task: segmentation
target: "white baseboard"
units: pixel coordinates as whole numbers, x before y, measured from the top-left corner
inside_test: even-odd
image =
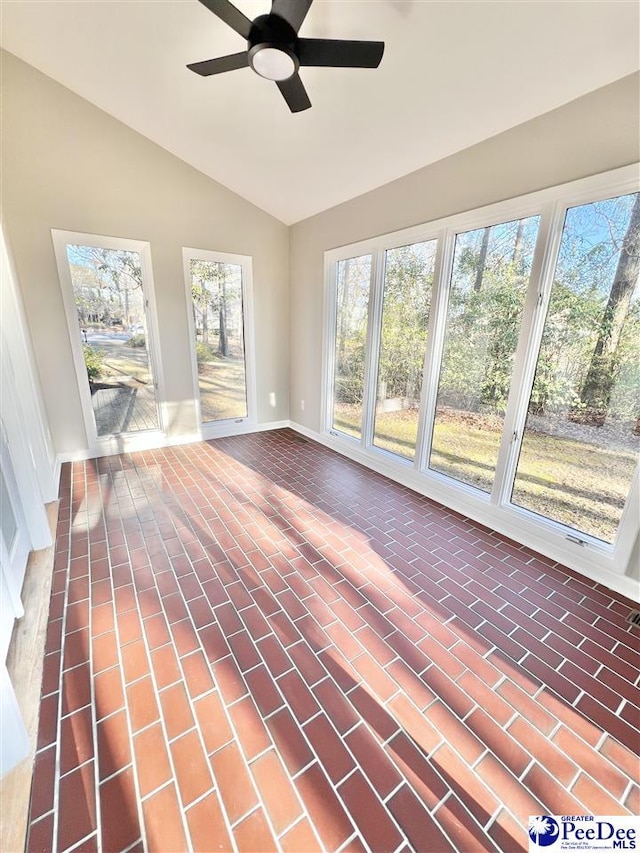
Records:
[[[58,498],[59,494],[61,473],[62,461],[59,454],[55,458],[54,468],[52,477],[53,485],[53,489],[55,496],[54,500]]]
[[[257,424],[248,422],[240,424],[231,423],[227,424],[213,424],[203,425],[201,431],[201,440],[206,441],[218,438],[267,431],[289,427],[289,420],[284,421],[268,422]]]
[[[291,420],[290,427],[296,432],[366,467],[512,539],[577,572],[589,579],[605,586],[635,601],[640,601],[640,585],[637,580],[617,570],[611,558],[607,559],[597,555],[574,554],[572,545],[562,538],[535,529],[535,523],[524,518],[512,519],[508,509],[482,504],[462,493],[456,494],[456,488],[434,487],[412,469],[387,460],[382,453],[379,458],[374,458],[346,440],[317,432]]]
[[[202,440],[201,436],[195,433],[176,437],[155,432],[151,434],[111,439],[100,442],[93,448],[87,448],[75,451],[69,451],[58,453],[56,461],[57,465],[67,462],[83,461],[125,453],[136,452],[198,442]]]
[[[231,427],[208,431],[204,429],[198,433],[193,433],[177,436],[168,436],[164,434],[155,432],[151,434],[106,440],[95,447],[72,451],[61,452],[57,454],[55,476],[58,489],[62,464],[68,462],[82,461],[125,453],[157,449],[201,442],[221,437],[287,428],[291,425],[288,420],[255,424],[244,424]]]
[[[258,425],[253,431],[259,432],[264,431],[287,428],[291,427],[291,422],[288,420],[279,421],[268,423]]]

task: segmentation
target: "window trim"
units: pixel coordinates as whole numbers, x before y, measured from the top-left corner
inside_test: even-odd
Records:
[[[320,435],[333,447],[436,500],[524,543],[571,567],[597,577],[602,570],[623,576],[627,568],[640,527],[640,462],[636,467],[613,546],[581,532],[582,545],[566,538],[577,531],[510,502],[531,390],[533,384],[567,208],[640,191],[638,164],[627,166],[397,231],[325,251],[322,401]],[[531,216],[541,216],[529,284],[526,295],[492,494],[488,494],[428,468],[435,413],[437,388],[444,342],[445,322],[455,234]],[[390,248],[438,238],[438,242],[418,427],[418,441],[413,464],[372,444],[375,397],[372,406],[370,386],[363,400],[362,440],[358,442],[332,428],[334,355],[337,312],[335,272],[338,260],[365,254],[372,254],[372,276],[369,318],[371,327],[377,298],[381,308],[381,281],[384,285],[384,252]],[[367,366],[370,382],[375,383],[378,354],[370,348],[380,331],[379,316],[377,329],[367,335]]]
[[[433,331],[433,319],[436,284],[439,279],[443,242],[437,233],[429,238],[398,242],[394,245],[386,245],[380,250],[378,265],[381,269],[379,276],[375,281],[377,301],[377,314],[374,320],[375,328],[372,339],[375,343],[374,356],[371,360],[372,368],[372,383],[370,390],[373,400],[370,409],[364,411],[370,412],[370,434],[364,446],[368,450],[385,458],[395,461],[405,467],[421,470],[420,450],[423,446],[422,435],[425,425],[424,408],[429,397],[425,389],[425,377],[429,376],[428,371],[430,367],[430,344]],[[413,459],[401,456],[375,444],[375,426],[377,395],[377,381],[379,370],[380,345],[384,307],[384,295],[386,279],[386,255],[387,251],[420,243],[429,243],[436,242],[433,279],[431,292],[427,338],[423,360],[423,368],[415,449]]]
[[[196,419],[198,436],[204,440],[248,431],[257,425],[257,399],[255,377],[255,352],[253,294],[253,260],[251,256],[228,253],[214,250],[183,247],[182,250],[189,339],[189,346]],[[247,416],[240,418],[230,418],[203,423],[201,417],[201,405],[195,344],[195,329],[191,288],[190,260],[199,260],[237,265],[241,267],[244,350],[245,360],[245,377],[247,408]]]
[[[323,335],[323,364],[327,365],[328,372],[324,374],[326,381],[321,381],[321,416],[324,429],[329,434],[339,436],[350,443],[364,448],[365,427],[364,422],[359,438],[337,430],[333,425],[333,403],[335,384],[335,351],[337,339],[337,329],[335,322],[326,326]],[[358,252],[356,246],[356,251],[337,258],[330,270],[330,286],[325,290],[326,307],[323,313],[325,320],[328,315],[327,311],[331,312],[332,316],[337,317],[337,303],[338,279],[337,270],[339,261],[345,260],[371,254],[370,252]],[[372,256],[370,272],[368,304],[371,306],[375,276],[374,257]],[[366,343],[368,349],[371,330],[371,310],[368,309]],[[363,385],[363,415],[365,410],[364,405],[364,397],[367,387],[368,375],[365,374]]]
[[[166,442],[168,418],[166,407],[166,389],[159,342],[157,309],[156,305],[150,243],[146,241],[62,230],[51,229],[55,257],[62,294],[84,423],[89,450],[99,455],[141,449]],[[113,250],[134,252],[140,255],[145,313],[148,334],[147,350],[155,388],[156,404],[158,415],[158,428],[103,436],[98,435],[86,373],[82,344],[77,332],[77,313],[70,267],[67,254],[67,245],[84,245]]]

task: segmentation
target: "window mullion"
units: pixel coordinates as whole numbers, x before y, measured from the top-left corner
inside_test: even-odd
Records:
[[[361,447],[366,448],[372,446],[375,416],[377,380],[381,331],[385,265],[385,249],[378,248],[372,254],[372,262],[367,335],[365,354],[365,373],[364,378]]]
[[[507,407],[491,497],[491,502],[498,505],[510,502],[530,397],[533,385],[554,273],[561,240],[565,207],[557,203],[550,203],[542,211],[529,285],[522,317],[521,328],[515,358]]]
[[[146,328],[150,331],[147,348],[152,380],[157,396],[157,405],[160,430],[167,433],[170,421],[167,403],[159,338],[156,319],[157,313],[154,288],[149,286],[153,279],[151,263],[151,251],[150,246],[145,246],[140,252],[141,265],[143,277],[143,310],[146,322]]]
[[[640,518],[640,461],[635,469],[629,494],[623,510],[614,546],[614,561],[617,566],[631,566],[631,559],[638,535],[638,518]]]
[[[325,308],[324,315],[325,319],[324,352],[323,362],[324,366],[324,380],[322,384],[323,393],[321,401],[321,431],[326,432],[331,431],[333,427],[332,413],[335,390],[335,355],[337,324],[337,276],[338,260],[328,263],[325,284]]]
[[[433,431],[441,361],[443,349],[447,307],[453,260],[455,233],[451,230],[441,232],[438,238],[438,247],[435,265],[428,333],[424,364],[415,464],[416,470],[422,470],[427,467]]]

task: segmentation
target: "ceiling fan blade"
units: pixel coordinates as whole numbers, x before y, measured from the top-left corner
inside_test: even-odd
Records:
[[[298,55],[301,66],[355,67],[363,68],[376,68],[380,64],[384,51],[384,42],[318,39],[300,39],[298,45]]]
[[[249,64],[248,54],[246,51],[234,54],[199,62],[188,64],[187,68],[202,76],[209,76],[245,67]]]
[[[311,107],[311,103],[303,84],[298,74],[294,74],[293,76],[283,81],[276,81],[279,88],[292,113],[303,111]]]
[[[204,6],[216,15],[231,28],[246,39],[248,39],[252,23],[245,15],[227,0],[199,0]]]
[[[271,11],[272,14],[276,14],[283,18],[298,32],[308,12],[313,0],[273,0]]]

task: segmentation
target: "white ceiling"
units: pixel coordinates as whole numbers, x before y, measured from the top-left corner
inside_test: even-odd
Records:
[[[633,0],[500,0],[315,0],[301,30],[300,36],[385,40],[385,54],[378,70],[306,68],[300,72],[314,107],[308,111],[291,115],[275,85],[258,77],[248,68],[204,79],[185,69],[186,63],[244,50],[245,42],[196,0],[63,0],[1,0],[2,45],[11,52],[289,225],[487,138],[630,73],[640,67],[640,4]],[[250,19],[269,10],[270,0],[237,0],[237,5]]]

